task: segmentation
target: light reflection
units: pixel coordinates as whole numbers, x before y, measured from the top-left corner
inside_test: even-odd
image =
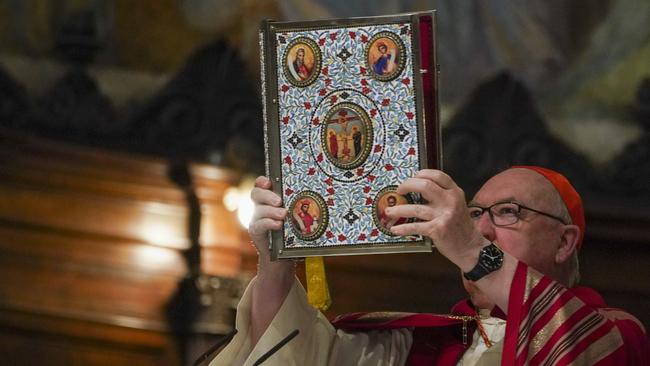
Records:
[[[169,266],[174,264],[176,258],[172,251],[167,249],[151,246],[143,246],[137,248],[134,254],[135,258],[135,262],[139,265],[151,267],[152,266],[160,267],[164,267]]]
[[[169,243],[172,238],[176,237],[176,233],[171,230],[169,226],[158,223],[147,223],[142,225],[141,232],[146,241],[152,244],[156,244]]]
[[[225,207],[230,211],[237,211],[237,217],[242,227],[247,228],[254,212],[254,205],[250,197],[250,193],[254,186],[254,179],[249,177],[242,180],[238,187],[232,187],[227,189],[224,195],[224,199],[223,199]]]

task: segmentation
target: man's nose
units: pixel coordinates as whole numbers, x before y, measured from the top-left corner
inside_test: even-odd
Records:
[[[486,210],[482,214],[475,222],[476,227],[481,233],[485,238],[491,241],[496,241],[496,236],[495,227],[490,217],[490,213]]]

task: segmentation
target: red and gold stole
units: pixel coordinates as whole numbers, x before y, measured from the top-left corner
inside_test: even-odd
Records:
[[[640,322],[632,316],[620,310],[607,308],[599,294],[589,288],[578,288],[568,289],[524,264],[520,262],[514,275],[509,299],[506,332],[502,365],[647,365],[649,361],[648,339]]]
[[[352,332],[409,328],[413,329],[413,340],[406,365],[411,366],[423,366],[442,365],[447,366],[456,365],[472,342],[472,337],[477,326],[486,343],[490,343],[480,325],[479,315],[467,299],[456,304],[453,308],[451,314],[404,313],[392,312],[356,313],[339,316],[331,322],[336,328]],[[493,311],[492,316],[504,317],[504,313],[497,309]]]

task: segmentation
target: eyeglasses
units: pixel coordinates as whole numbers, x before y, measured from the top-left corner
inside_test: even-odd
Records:
[[[484,207],[473,205],[468,206],[470,218],[475,221],[480,219],[484,212],[488,211],[492,223],[496,226],[505,226],[512,225],[518,222],[521,216],[521,210],[527,210],[557,220],[566,225],[565,220],[557,216],[544,212],[513,202],[498,202],[488,207]]]

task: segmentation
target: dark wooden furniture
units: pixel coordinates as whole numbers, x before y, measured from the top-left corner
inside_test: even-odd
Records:
[[[160,159],[141,158],[61,144],[0,130],[0,357],[2,365],[181,365],[180,358],[192,358],[187,346],[192,334],[226,334],[233,326],[234,305],[241,289],[241,266],[243,234],[232,212],[226,210],[222,202],[224,192],[237,178],[229,171],[201,165],[185,166],[192,184],[188,187],[174,182],[170,177],[170,164]],[[191,273],[192,265],[196,271],[197,291],[188,291],[190,295],[177,300],[181,309],[198,310],[188,316],[193,322],[187,326],[185,334],[174,334],[171,324],[184,314],[170,313],[170,304],[184,278]],[[192,235],[192,227],[200,221],[200,235]],[[201,243],[201,257],[196,255],[195,242]],[[197,198],[198,207],[192,208],[191,195]],[[198,208],[201,220],[194,218]]]

